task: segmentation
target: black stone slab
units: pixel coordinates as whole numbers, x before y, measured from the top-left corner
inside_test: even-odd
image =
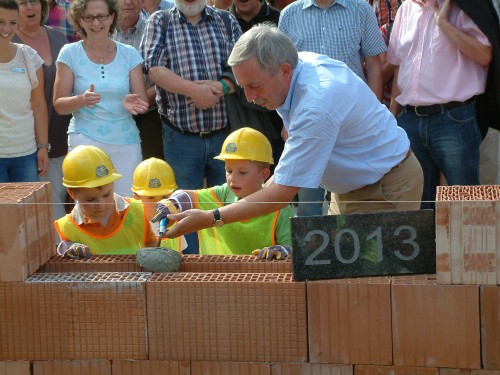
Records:
[[[307,280],[369,276],[412,274],[432,274],[436,272],[435,216],[434,210],[422,210],[418,211],[390,212],[362,214],[297,217],[291,218],[292,238],[292,256],[293,278],[298,281]]]

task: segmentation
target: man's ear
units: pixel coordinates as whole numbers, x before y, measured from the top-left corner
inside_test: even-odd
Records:
[[[290,64],[291,63],[286,62],[284,63],[282,63],[280,67],[280,71],[284,78],[291,80],[293,74],[293,70]]]
[[[261,175],[261,179],[262,179],[261,183],[264,183],[269,177],[271,173],[269,168],[262,168],[260,173]]]

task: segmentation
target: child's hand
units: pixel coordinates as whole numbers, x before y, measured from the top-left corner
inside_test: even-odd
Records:
[[[179,208],[177,207],[175,203],[168,199],[163,199],[156,204],[156,211],[155,215],[151,220],[151,222],[156,222],[170,214],[175,214],[180,212]],[[168,221],[168,217],[167,219],[167,226],[170,226],[170,223]]]
[[[76,259],[88,259],[92,255],[89,247],[83,244],[69,241],[61,241],[57,248],[57,253],[67,258]]]
[[[259,260],[260,259],[264,259],[271,260],[275,259],[277,260],[284,259],[291,254],[291,247],[287,246],[277,245],[272,246],[266,247],[260,250],[258,249],[253,251],[252,254],[257,256]]]

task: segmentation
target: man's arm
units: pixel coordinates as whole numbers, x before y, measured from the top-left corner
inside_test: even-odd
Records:
[[[279,210],[289,204],[297,193],[300,188],[280,185],[273,182],[268,186],[249,196],[235,203],[220,208],[220,215],[225,224],[241,221]],[[166,237],[172,238],[212,226],[214,218],[212,211],[190,210],[177,214],[168,216],[169,220],[177,221],[176,225],[170,228],[167,232]]]
[[[372,56],[365,56],[365,62],[367,81],[368,85],[375,94],[380,101],[382,98],[383,88],[381,56],[379,55]]]
[[[212,107],[220,102],[220,97],[214,93],[210,87],[206,85],[201,85],[189,80],[184,79],[169,69],[163,66],[154,66],[149,69],[149,77],[152,82],[163,89],[169,92],[183,95],[190,98],[194,106],[204,109]]]
[[[483,66],[487,65],[491,62],[492,56],[492,47],[484,45],[474,37],[463,32],[457,28],[448,21],[451,7],[450,0],[445,0],[440,9],[437,1],[435,4],[435,11],[436,23],[443,32],[451,44],[452,44],[466,56]]]
[[[400,104],[396,101],[396,97],[400,95],[400,90],[397,83],[399,71],[399,66],[396,66],[394,72],[391,96],[390,110],[393,115],[396,116],[400,113],[402,108]]]

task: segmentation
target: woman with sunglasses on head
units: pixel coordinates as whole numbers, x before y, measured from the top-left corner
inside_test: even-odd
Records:
[[[145,84],[142,72],[142,58],[134,47],[113,41],[110,37],[114,32],[118,21],[118,6],[116,0],[74,0],[70,7],[69,18],[83,40],[63,46],[57,61],[57,71],[54,89],[54,105],[59,114],[73,114],[68,131],[68,146],[70,151],[78,145],[91,145],[99,147],[109,155],[116,168],[120,170],[122,177],[115,187],[116,192],[121,195],[130,196],[134,169],[142,160],[139,132],[132,116],[146,111],[148,107]]]
[[[49,5],[48,0],[18,0],[19,8],[19,23],[17,32],[12,41],[16,43],[22,43],[34,49],[43,60],[44,96],[48,112],[48,144],[44,145],[48,149],[51,168],[42,179],[51,182],[54,207],[54,218],[57,219],[65,215],[66,190],[62,184],[62,164],[64,157],[67,153],[67,130],[71,115],[59,115],[53,108],[53,89],[56,71],[56,59],[61,49],[68,41],[64,33],[52,27],[44,26],[49,13]]]
[[[49,166],[49,160],[47,147],[48,141],[48,130],[47,107],[43,96],[44,88],[42,65],[43,61],[34,49],[28,46],[11,42],[17,31],[19,20],[19,4],[14,0],[0,0],[0,182],[34,182],[47,173]]]

